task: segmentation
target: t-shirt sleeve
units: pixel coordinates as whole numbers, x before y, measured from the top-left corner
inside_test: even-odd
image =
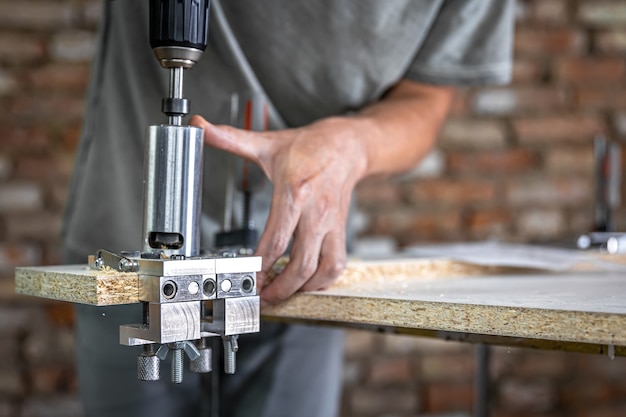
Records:
[[[512,63],[512,48],[514,25],[514,0],[447,0],[442,5],[421,47],[405,76],[406,78],[425,83],[447,85],[479,85],[508,83],[511,79]]]

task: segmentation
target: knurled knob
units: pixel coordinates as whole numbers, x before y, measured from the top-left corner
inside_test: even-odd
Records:
[[[147,355],[143,353],[138,355],[137,362],[137,376],[139,380],[146,381],[155,381],[159,380],[160,376],[160,362],[159,358],[155,355]]]
[[[199,351],[200,355],[197,359],[190,361],[190,370],[195,373],[207,373],[212,371],[212,352],[211,348],[200,348]]]

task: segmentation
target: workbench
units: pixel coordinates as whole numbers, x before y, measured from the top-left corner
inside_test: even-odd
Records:
[[[400,258],[381,261],[350,261],[346,271],[329,290],[315,292],[299,293],[280,305],[263,307],[262,314],[267,319],[358,327],[478,343],[531,347],[626,356],[626,270],[622,264],[613,262],[588,262],[588,258],[575,258],[571,264],[548,271],[535,268],[533,264],[512,266],[506,264],[487,265],[473,264],[463,259],[436,258]],[[84,265],[18,268],[16,272],[16,292],[23,294],[95,305],[112,305],[138,302],[138,280],[136,274],[93,270]]]

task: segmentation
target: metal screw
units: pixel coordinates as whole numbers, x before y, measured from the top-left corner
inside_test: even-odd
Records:
[[[227,374],[234,374],[236,370],[236,353],[238,350],[238,343],[237,341],[238,335],[234,335],[230,336],[223,336],[224,358],[224,372]]]
[[[177,342],[169,346],[172,351],[171,374],[171,381],[178,384],[182,383],[183,379],[184,355],[183,347],[185,343]]]

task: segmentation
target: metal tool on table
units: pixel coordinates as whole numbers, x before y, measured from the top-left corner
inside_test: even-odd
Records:
[[[576,244],[579,249],[601,248],[606,250],[610,253],[622,253],[626,251],[626,233],[616,231],[614,212],[620,206],[621,200],[622,165],[621,156],[621,147],[618,143],[609,141],[605,136],[600,134],[595,136],[594,141],[595,181],[594,232],[579,235]]]
[[[207,45],[210,0],[150,0],[150,43],[161,66],[169,71],[169,95],[162,100],[162,111],[168,118],[168,123],[148,127],[145,144],[144,171],[143,248],[139,251],[116,254],[101,249],[95,256],[94,266],[98,268],[108,267],[125,272],[135,272],[139,275],[140,300],[143,304],[144,318],[142,323],[121,325],[120,330],[120,344],[130,346],[143,345],[143,351],[138,357],[138,378],[142,380],[158,380],[160,376],[160,361],[172,352],[171,380],[176,383],[182,382],[184,355],[190,358],[192,372],[211,372],[211,350],[206,338],[218,336],[223,339],[225,373],[235,373],[235,356],[238,349],[237,335],[260,331],[260,304],[256,286],[256,272],[261,271],[261,258],[229,252],[209,255],[201,255],[199,226],[201,212],[203,133],[201,128],[182,125],[182,118],[189,113],[189,101],[183,97],[183,73],[197,62]]]

